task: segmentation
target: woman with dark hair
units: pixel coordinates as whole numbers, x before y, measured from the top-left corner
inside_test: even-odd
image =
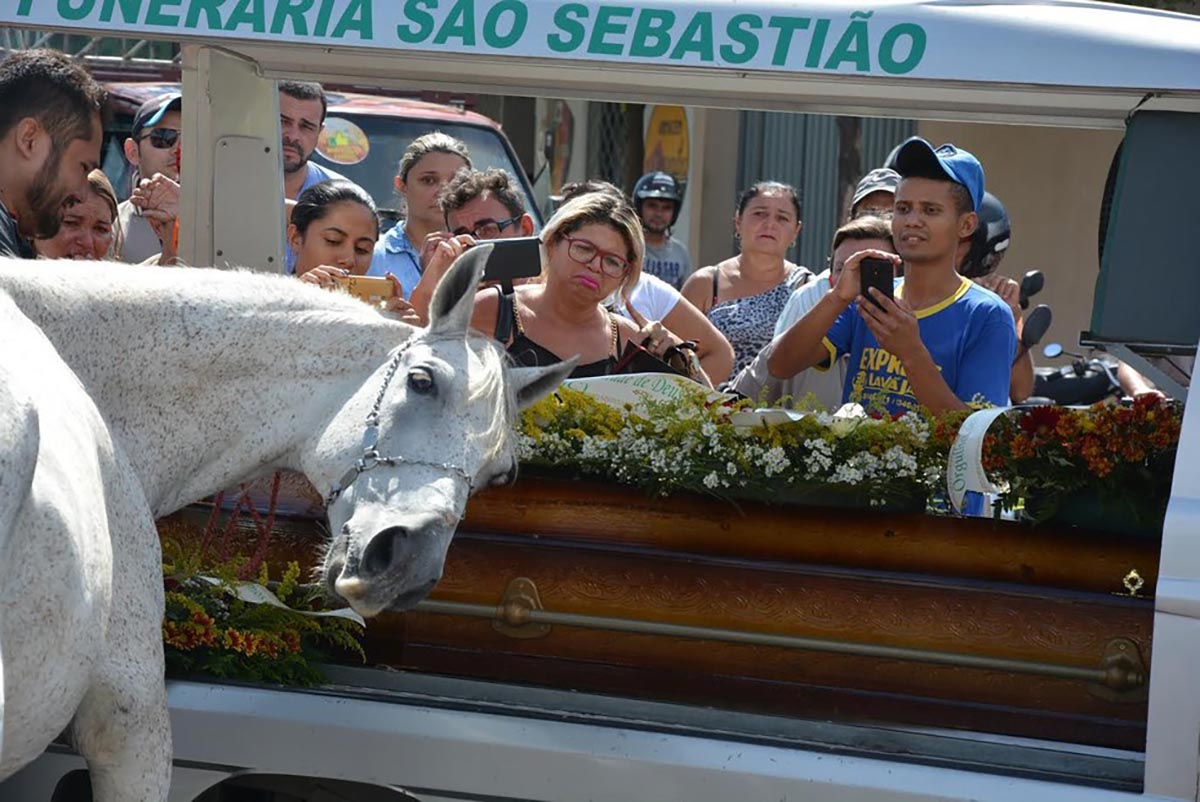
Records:
[[[295,256],[295,274],[303,281],[331,289],[336,288],[336,278],[365,274],[370,266],[379,227],[375,204],[370,195],[358,185],[343,179],[336,179],[315,184],[301,194],[292,210],[288,227],[288,244]],[[397,278],[388,272],[387,277],[395,284],[396,295],[385,304],[385,311],[396,313],[402,320],[416,324],[420,322],[411,306],[399,295],[400,289]]]
[[[394,186],[404,202],[404,218],[382,236],[376,245],[368,275],[381,276],[391,272],[402,282],[404,295],[408,298],[420,279],[424,268],[422,258],[428,259],[427,249],[435,248],[441,240],[451,237],[445,230],[445,219],[439,203],[439,193],[460,169],[472,167],[468,149],[462,141],[440,131],[435,131],[418,138],[409,145],[400,159]]]
[[[705,314],[735,349],[735,364],[731,375],[735,376],[772,340],[776,321],[792,291],[813,277],[811,271],[787,261],[786,256],[801,231],[801,204],[795,188],[778,182],[759,182],[741,194],[734,219],[735,234],[741,245],[739,254],[716,265],[702,268],[693,273],[684,284],[682,294]]]
[[[34,240],[34,250],[41,258],[66,258],[84,260],[109,260],[121,249],[121,233],[118,218],[118,202],[113,187],[101,169],[93,169],[88,176],[88,192],[85,198],[70,197],[62,209],[59,231],[53,238]]]

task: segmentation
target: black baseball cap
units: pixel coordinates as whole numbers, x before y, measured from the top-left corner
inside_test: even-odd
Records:
[[[171,92],[147,101],[141,105],[135,115],[131,131],[131,137],[137,140],[144,129],[153,127],[159,123],[167,111],[181,111],[182,103],[182,95],[178,92]]]

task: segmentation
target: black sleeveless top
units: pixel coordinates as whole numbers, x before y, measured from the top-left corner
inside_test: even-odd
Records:
[[[502,343],[510,342],[505,349],[517,365],[528,367],[542,367],[562,362],[563,358],[529,338],[524,332],[513,294],[505,293],[498,288],[499,302],[495,338]],[[610,353],[606,358],[589,363],[577,365],[568,378],[583,378],[609,375],[617,363],[619,329],[616,320],[606,311],[611,329],[611,340]]]

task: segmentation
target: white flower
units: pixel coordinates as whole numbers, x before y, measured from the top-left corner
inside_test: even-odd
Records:
[[[715,489],[722,483],[716,472],[714,471],[704,477],[703,482],[704,486],[710,489]]]

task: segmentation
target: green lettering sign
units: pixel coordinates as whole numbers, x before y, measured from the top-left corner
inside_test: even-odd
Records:
[[[238,4],[225,22],[225,30],[232,31],[243,25],[249,25],[255,33],[265,33],[266,28],[265,13],[262,0],[238,0]]]
[[[316,24],[314,27],[314,35],[323,38],[327,36],[333,9],[334,0],[322,0],[322,4],[318,13]]]
[[[344,38],[347,33],[354,31],[358,32],[360,40],[369,41],[373,40],[373,21],[371,0],[351,0],[332,33],[333,38]]]
[[[587,7],[578,3],[567,3],[559,6],[554,15],[554,23],[561,33],[550,33],[547,37],[547,46],[552,50],[559,53],[564,53],[576,50],[582,43],[585,37],[586,31],[580,20],[587,19],[589,11]]]
[[[402,23],[397,26],[396,35],[400,41],[410,44],[418,44],[424,42],[432,33],[434,26],[434,16],[428,12],[437,8],[439,0],[406,0],[403,12],[409,24]]]
[[[772,16],[769,21],[768,26],[779,31],[772,60],[773,66],[784,66],[787,62],[787,58],[795,31],[807,29],[812,21],[808,18]]]
[[[599,6],[588,47],[589,54],[618,56],[623,54],[623,44],[619,42],[608,42],[607,37],[611,34],[622,35],[627,32],[628,24],[625,18],[633,17],[633,8],[617,6]]]
[[[32,0],[20,0],[18,7],[16,12],[18,16],[28,16],[31,10]]]
[[[762,29],[762,21],[760,17],[750,14],[739,14],[732,17],[727,24],[726,33],[727,38],[740,45],[741,49],[737,50],[729,44],[721,45],[720,54],[723,61],[730,64],[744,64],[752,60],[758,52],[759,42],[757,35],[751,31]]]
[[[636,22],[629,51],[630,56],[644,58],[660,58],[666,55],[670,48],[671,42],[670,31],[675,22],[676,16],[673,11],[662,9],[646,8],[641,11]]]
[[[506,49],[517,43],[524,34],[528,21],[528,8],[518,0],[501,0],[489,10],[484,20],[483,39],[488,46],[497,49]],[[507,13],[513,17],[506,34],[500,34],[501,19]]]
[[[816,21],[805,64],[808,69],[818,69],[820,65],[820,58],[823,51],[831,21],[827,19],[820,19]]]
[[[206,19],[205,27],[212,30],[219,30],[223,27],[219,9],[226,0],[190,0],[184,26],[190,29],[198,28],[200,13],[204,12]]]
[[[912,23],[903,23],[890,28],[884,35],[881,41],[878,56],[878,62],[883,71],[890,74],[904,74],[913,70],[920,62],[926,49],[927,39],[925,30],[919,25]],[[903,60],[896,58],[896,47],[902,36],[909,40],[908,54]]]
[[[290,19],[292,31],[296,36],[308,36],[308,27],[305,15],[312,7],[314,0],[279,0],[272,19],[271,28],[271,33],[277,35],[283,33],[286,25]]]
[[[150,0],[146,13],[145,24],[150,25],[177,27],[180,19],[178,12],[164,13],[164,6],[179,7],[183,0]]]
[[[59,0],[58,5],[58,12],[61,17],[67,20],[80,20],[92,13],[95,4],[95,0]]]
[[[850,63],[859,72],[870,72],[870,46],[868,38],[867,21],[874,12],[856,12],[851,15],[851,20],[842,36],[839,40],[825,65],[825,69],[837,70],[843,64]]]
[[[117,6],[119,6],[123,21],[132,24],[136,24],[140,16],[141,0],[104,0],[100,12],[100,22],[111,22]]]
[[[687,26],[670,55],[671,60],[679,60],[689,53],[696,53],[702,61],[711,63],[714,59],[714,48],[711,12],[697,12]]]
[[[457,0],[434,39],[433,44],[444,44],[452,37],[459,39],[464,46],[474,47],[476,43],[475,36],[474,9],[474,0]]]

